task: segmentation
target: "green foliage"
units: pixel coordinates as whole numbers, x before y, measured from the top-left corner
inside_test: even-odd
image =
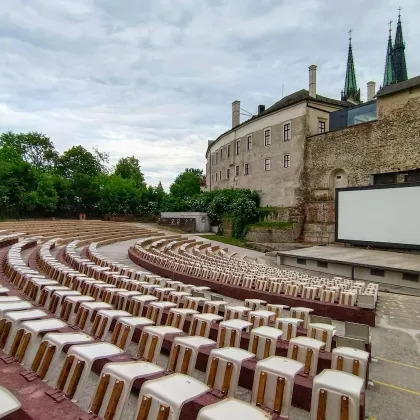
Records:
[[[130,157],[121,158],[118,162],[115,168],[114,174],[128,180],[132,180],[137,188],[145,188],[144,176],[142,172],[141,172],[139,160],[133,156]]]
[[[185,170],[184,172],[178,175],[174,182],[170,187],[170,191],[171,195],[180,199],[186,199],[194,196],[200,193],[200,181],[202,174],[202,170],[190,168]]]

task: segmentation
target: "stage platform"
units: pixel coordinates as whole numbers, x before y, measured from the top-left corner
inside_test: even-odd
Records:
[[[277,252],[277,265],[283,265],[321,272],[356,279],[369,281],[397,286],[420,289],[420,255],[407,253],[365,249],[330,245],[318,246],[290,251]]]

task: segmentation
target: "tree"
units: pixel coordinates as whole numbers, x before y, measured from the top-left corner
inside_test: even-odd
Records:
[[[49,138],[43,134],[37,132],[21,133],[17,134],[9,131],[0,135],[0,147],[5,147],[13,149],[23,160],[33,165],[37,170],[44,170],[52,168],[56,161],[58,154],[53,144]]]
[[[79,145],[80,146],[75,146],[64,152],[57,160],[57,164],[56,169],[59,174],[67,178],[72,178],[76,174],[83,174],[90,177],[94,177],[107,170],[105,165],[108,157],[108,154],[102,154],[96,150],[92,153],[88,151],[83,147]]]
[[[178,175],[174,182],[170,187],[170,192],[173,196],[178,198],[183,199],[196,195],[200,193],[200,180],[202,176],[203,172],[202,170],[190,168]]]
[[[115,169],[114,174],[128,180],[132,180],[137,188],[141,188],[145,187],[144,175],[141,171],[140,167],[139,160],[133,156],[129,157],[121,158],[118,162]]]

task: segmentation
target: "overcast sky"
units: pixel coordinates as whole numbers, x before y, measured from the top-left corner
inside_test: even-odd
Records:
[[[1,0],[0,5],[0,131],[41,131],[50,137],[60,153],[78,143],[91,150],[93,146],[110,153],[113,165],[121,157],[134,154],[140,161],[147,182],[155,185],[160,181],[167,188],[176,175],[187,167],[204,168],[207,142],[231,127],[231,102],[237,98],[245,109],[255,114],[258,104],[270,105],[281,98],[283,87],[285,95],[308,86],[308,65],[318,65],[317,93],[339,99],[344,82],[348,43],[348,29],[353,28],[353,44],[357,81],[365,99],[367,81],[382,82],[389,20],[394,20],[393,35],[398,15],[397,7],[401,6],[409,78],[420,74],[420,56],[417,49],[420,36],[420,5],[418,0],[354,0],[350,2],[329,0]]]

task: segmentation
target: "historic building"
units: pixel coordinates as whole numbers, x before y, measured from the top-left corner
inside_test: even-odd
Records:
[[[373,81],[367,82],[367,102],[362,103],[357,82],[350,30],[350,36],[344,89],[341,93],[341,101],[317,94],[316,65],[309,66],[309,86],[283,98],[265,110],[265,105],[259,105],[257,114],[246,121],[240,122],[241,108],[239,100],[232,103],[232,128],[214,140],[209,141],[206,154],[206,189],[247,188],[256,190],[260,193],[262,206],[282,207],[284,218],[292,216],[302,222],[302,239],[317,242],[328,242],[333,239],[334,225],[334,190],[339,187],[368,185],[372,183],[397,182],[409,182],[420,179],[420,77],[408,78],[401,18],[399,13],[394,43],[389,31],[383,83],[377,93]]]

